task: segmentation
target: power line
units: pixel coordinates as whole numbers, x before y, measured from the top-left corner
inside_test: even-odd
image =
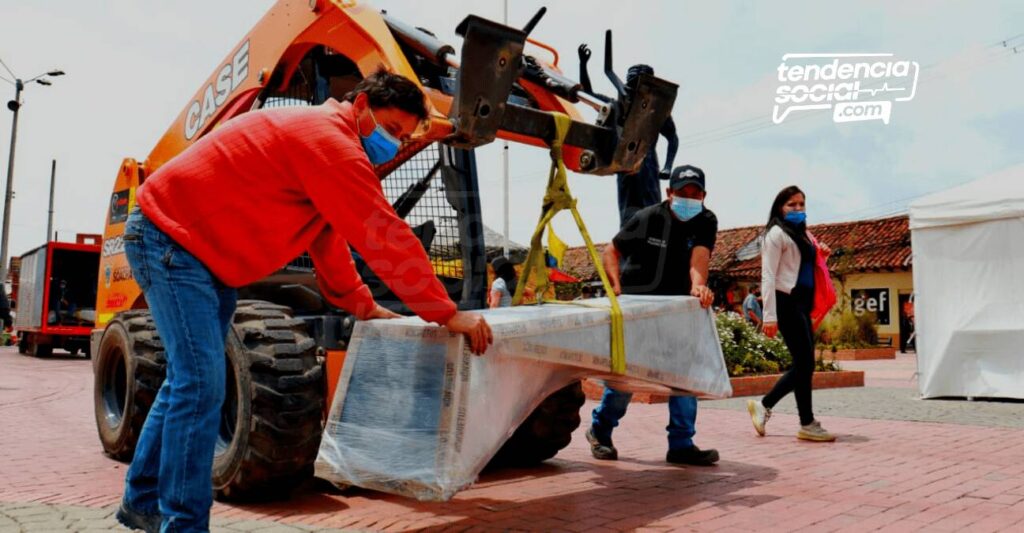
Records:
[[[732,138],[757,132],[778,125],[764,116],[757,116],[687,135],[680,138],[679,148],[691,148],[715,143]],[[992,43],[988,48],[1002,46],[1002,49],[988,56],[987,60],[958,70],[962,72],[971,72],[1002,61],[1024,52],[1024,42],[1019,46],[1008,46],[1012,41],[1024,37],[1023,33]],[[948,58],[921,67],[922,80],[935,80],[949,78],[948,74],[931,70],[957,58]],[[509,180],[532,181],[547,176],[548,168],[544,170],[513,175]],[[786,121],[786,124],[821,116],[814,113],[806,113]],[[881,84],[885,80],[875,80],[864,86],[871,89]]]
[[[681,137],[681,141],[689,142],[703,136],[710,136],[710,135],[724,130],[728,130],[738,126],[741,126],[747,123],[764,121],[766,119],[761,116],[754,117],[717,127],[685,135]]]
[[[892,205],[915,200],[929,195],[937,191],[949,189],[961,186],[976,180],[977,176],[948,185],[945,185],[925,192],[905,197],[881,204],[868,207],[839,214],[822,220],[822,222],[830,222],[862,213],[875,211],[880,208],[885,208]],[[904,206],[894,210],[882,211],[882,214],[874,215],[874,218],[880,218],[908,211],[908,207]]]
[[[700,139],[689,142],[681,142],[679,148],[691,148],[717,142],[735,137],[752,133],[778,125],[764,118],[762,124],[740,128],[734,131],[705,139]],[[970,72],[998,62],[1017,54],[1018,52],[1014,51],[997,57],[964,70],[961,72]],[[806,113],[801,116],[786,121],[786,123],[797,122],[809,118],[819,116],[819,114],[811,113]],[[949,79],[948,75],[937,74],[923,79],[940,80],[944,78]],[[934,66],[922,67],[922,70]]]
[[[1009,43],[1019,38],[1024,37],[1024,33],[1021,33],[1014,36],[1001,40],[995,42],[989,45],[988,44],[988,48],[999,47],[997,46],[1008,47]]]
[[[689,148],[717,142],[737,136],[756,132],[776,124],[765,117],[752,117],[747,119],[685,136],[681,139],[680,148]],[[1012,47],[1007,45],[1017,38],[1024,37],[1024,33],[999,41],[988,47],[1003,45],[1004,49],[992,55],[990,60],[974,66],[964,71],[975,70],[1016,54],[1024,50],[1024,48]],[[922,71],[929,70],[941,64],[953,60],[950,58],[922,67]],[[796,121],[816,114],[805,114],[788,122]],[[876,85],[881,82],[877,80],[872,84]]]
[[[17,74],[16,76],[13,72],[1,58],[0,60],[0,65],[2,65],[6,71],[10,74],[10,76],[16,79],[17,79]]]

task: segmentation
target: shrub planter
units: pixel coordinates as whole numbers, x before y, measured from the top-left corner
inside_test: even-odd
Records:
[[[864,387],[864,371],[833,371],[823,372],[819,371],[814,373],[813,384],[813,389],[821,389],[855,387]],[[782,374],[767,374],[769,375],[746,376],[730,378],[733,390],[733,397],[750,396],[759,396],[768,393]],[[603,385],[596,380],[586,379],[583,383],[583,388],[587,398],[593,400],[600,400],[603,392]],[[633,402],[648,403],[667,403],[668,395],[645,393],[634,393]]]
[[[864,387],[864,371],[830,371],[824,372],[818,371],[814,373],[812,385],[813,389],[823,389],[853,387]],[[735,377],[731,378],[733,390],[733,397],[750,396],[757,396],[767,394],[782,374]]]
[[[820,358],[831,359],[841,361],[872,360],[891,359],[895,359],[896,347],[880,347],[875,348],[841,349],[833,353],[826,347],[823,352],[819,347]]]

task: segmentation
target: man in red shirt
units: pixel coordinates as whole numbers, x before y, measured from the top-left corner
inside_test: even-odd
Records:
[[[349,248],[354,248],[388,287],[418,316],[467,336],[473,353],[482,354],[494,338],[482,315],[458,311],[437,279],[421,243],[388,204],[373,167],[394,158],[400,146],[428,116],[423,93],[408,79],[381,70],[363,80],[341,103],[331,100],[317,107],[275,109],[248,113],[224,123],[159,169],[138,189],[137,204],[126,224],[124,236],[127,258],[147,301],[166,350],[167,376],[147,417],[127,477],[125,494],[117,518],[127,527],[168,531],[207,531],[212,500],[211,472],[219,415],[225,392],[224,340],[230,329],[239,287],[260,280],[308,249],[314,262],[321,291],[328,300],[361,319],[390,318],[400,316],[378,305],[357,273]]]

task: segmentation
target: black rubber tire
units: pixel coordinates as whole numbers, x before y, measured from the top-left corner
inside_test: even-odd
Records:
[[[579,426],[581,422],[579,412],[585,400],[581,382],[577,381],[557,391],[544,400],[518,428],[488,464],[488,468],[515,467],[533,466],[553,457],[571,442],[572,434]]]
[[[19,337],[18,348],[19,353],[23,355],[29,355],[29,349],[28,334],[23,331]]]
[[[50,344],[40,344],[32,343],[30,346],[30,355],[40,358],[44,357],[48,357],[52,356],[53,350],[53,346]]]
[[[227,391],[213,469],[213,485],[218,499],[234,501],[268,500],[285,497],[292,488],[312,477],[323,428],[324,388],[323,359],[303,320],[292,318],[290,308],[262,301],[239,301],[234,320],[235,333],[227,339],[228,370]]]
[[[234,332],[226,338],[227,385],[212,473],[213,486],[219,499],[234,501],[263,501],[285,497],[297,484],[311,478],[322,432],[324,397],[323,360],[318,356],[316,343],[308,336],[306,322],[291,317],[289,308],[262,301],[239,301],[234,318]],[[96,367],[95,399],[97,424],[105,452],[118,460],[130,460],[146,416],[165,377],[166,363],[163,347],[148,311],[133,311],[118,315],[108,326],[101,340]]]
[[[115,316],[107,326],[100,341],[94,368],[94,409],[99,437],[105,453],[117,460],[130,461],[145,419],[165,376],[165,363],[163,347],[151,316],[147,310],[124,312]]]

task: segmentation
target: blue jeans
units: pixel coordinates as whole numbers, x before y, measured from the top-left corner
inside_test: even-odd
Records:
[[[669,448],[671,450],[693,447],[693,441],[697,412],[697,398],[690,396],[671,396],[668,401],[669,411],[669,423],[667,427]],[[592,411],[592,428],[595,436],[601,443],[610,443],[612,431],[618,424],[620,419],[625,415],[628,406],[632,397],[632,393],[618,391],[611,388],[605,387],[600,405]]]
[[[127,219],[124,237],[126,255],[136,280],[142,288],[166,352],[166,376],[144,424],[126,480],[124,505],[138,513],[161,516],[163,532],[208,531],[212,494],[211,470],[225,391],[226,368],[225,343],[237,302],[237,292],[218,281],[204,265],[154,225],[136,208]]]

